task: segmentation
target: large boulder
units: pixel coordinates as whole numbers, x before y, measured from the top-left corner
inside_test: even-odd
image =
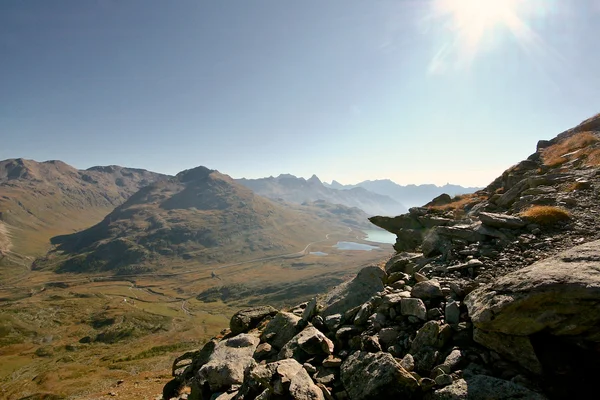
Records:
[[[342,382],[348,395],[351,400],[392,399],[396,398],[409,399],[417,398],[420,393],[420,388],[417,380],[397,362],[391,354],[382,352],[372,353],[357,351],[351,355],[342,363],[340,374]]]
[[[266,390],[276,396],[282,396],[289,395],[291,399],[298,400],[324,400],[323,391],[315,385],[307,372],[300,363],[292,359],[286,359],[279,361],[257,366],[250,372],[248,381],[253,380],[259,388],[259,391]],[[248,385],[249,381],[244,384]],[[242,391],[247,388],[242,388]]]
[[[298,333],[298,326],[302,318],[292,313],[280,311],[266,326],[261,335],[261,340],[269,343],[276,348],[280,349],[291,339]]]
[[[450,385],[432,392],[425,396],[425,400],[524,400],[546,400],[545,397],[522,386],[512,382],[484,375],[473,375],[475,376],[457,380]]]
[[[270,306],[260,306],[238,311],[238,312],[233,315],[230,321],[230,329],[232,334],[235,335],[248,332],[251,329],[255,327],[266,317],[275,315],[278,311],[274,308]]]
[[[234,337],[219,342],[215,347],[207,362],[201,367],[197,374],[197,380],[200,385],[208,384],[212,392],[216,392],[225,391],[235,384],[241,384],[244,379],[244,374],[246,370],[256,365],[252,356],[260,341],[258,337],[248,334],[241,334]]]
[[[472,292],[465,300],[470,316],[475,327],[474,340],[536,374],[542,374],[548,388],[569,388],[565,395],[593,390],[593,383],[600,374],[600,368],[593,360],[600,359],[600,241],[594,241],[571,249],[504,276],[491,283]]]
[[[333,353],[334,347],[334,343],[321,332],[311,325],[306,328],[291,339],[281,350],[278,357],[280,360],[283,359],[293,358],[299,361],[304,361],[310,357],[308,356],[321,355],[328,355]]]
[[[324,318],[330,315],[337,314],[343,314],[348,310],[363,304],[376,293],[383,290],[384,286],[383,282],[386,277],[386,272],[377,266],[369,266],[360,270],[356,277],[352,280],[344,283],[330,291],[324,298],[320,299],[320,304],[322,308],[320,315]]]

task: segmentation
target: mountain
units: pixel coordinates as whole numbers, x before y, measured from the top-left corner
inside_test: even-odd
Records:
[[[281,199],[298,204],[320,200],[335,204],[340,204],[350,207],[357,207],[369,214],[395,215],[406,212],[406,207],[402,204],[385,195],[377,194],[361,187],[353,188],[349,190],[339,190],[326,187],[315,174],[308,180],[288,174],[282,174],[277,177],[273,177],[257,179],[238,179],[237,182],[251,189],[258,194],[273,199]]]
[[[199,167],[179,173],[172,179],[159,181],[142,188],[93,227],[77,233],[53,238],[53,243],[58,246],[46,259],[36,262],[36,268],[43,268],[50,263],[61,272],[87,272],[114,271],[121,274],[146,272],[162,266],[186,263],[205,264],[230,262],[275,255],[296,251],[312,241],[322,239],[331,225],[339,223],[317,216],[310,207],[298,207],[292,208],[257,195],[249,189],[237,183],[228,176],[204,167]]]
[[[440,196],[423,207],[414,207],[404,216],[370,218],[375,224],[397,234],[396,253],[385,263],[363,267],[355,277],[310,300],[282,310],[263,306],[243,309],[232,315],[228,327],[197,351],[178,356],[173,365],[173,378],[163,389],[163,398],[176,398],[187,386],[190,398],[213,398],[225,393],[232,398],[311,398],[378,399],[382,398],[431,399],[551,399],[586,398],[597,389],[595,379],[600,373],[600,202],[600,114],[550,140],[539,140],[535,153],[507,170],[484,189],[458,197]]]
[[[426,203],[432,199],[444,193],[453,196],[471,193],[481,189],[477,187],[464,187],[459,185],[447,184],[443,186],[439,186],[431,184],[414,185],[414,184],[404,186],[387,179],[381,180],[368,180],[352,185],[343,185],[334,180],[331,184],[323,184],[327,187],[340,190],[359,188],[363,188],[378,194],[387,196],[406,205],[407,207],[420,206]]]
[[[49,239],[54,236],[68,233],[88,227],[102,220],[103,217],[141,188],[153,182],[166,179],[166,175],[151,172],[141,169],[125,168],[117,166],[103,166],[93,167],[87,170],[78,170],[60,161],[37,162],[32,160],[18,159],[0,160],[0,265],[14,263],[27,265],[33,257],[44,254],[50,246]]]

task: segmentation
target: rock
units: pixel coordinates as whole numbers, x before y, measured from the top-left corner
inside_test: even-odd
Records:
[[[215,347],[206,364],[201,367],[197,374],[197,380],[201,386],[207,383],[213,392],[225,391],[231,387],[231,385],[243,383],[244,373],[247,369],[254,367],[256,363],[252,357],[260,341],[256,336],[245,334],[241,334],[234,337],[219,342]]]
[[[382,291],[384,287],[383,281],[386,277],[386,273],[380,268],[376,266],[370,266],[362,269],[353,280],[342,284],[332,290],[320,301],[323,308],[320,314],[324,317],[335,314],[342,313],[366,302],[376,293]]]
[[[230,321],[230,329],[232,334],[235,335],[247,332],[255,327],[266,317],[275,315],[278,311],[274,308],[270,306],[262,306],[260,307],[255,307],[239,311],[233,315]]]
[[[436,385],[441,386],[447,386],[453,383],[453,379],[452,376],[445,374],[441,374],[436,377],[435,380]]]
[[[521,218],[505,214],[498,214],[494,213],[480,212],[479,215],[480,221],[485,225],[496,228],[518,229],[523,228],[526,224]]]
[[[448,204],[452,202],[452,200],[451,196],[445,193],[443,193],[436,197],[424,206],[427,207],[440,206]]]
[[[293,359],[287,359],[263,365],[260,365],[251,370],[249,376],[258,384],[260,388],[265,390],[269,393],[273,393],[277,395],[282,396],[288,393],[293,399],[314,400],[320,400],[324,398],[322,392],[314,383],[303,366]],[[244,388],[239,390],[242,392]]]
[[[364,325],[367,323],[368,319],[372,314],[373,310],[373,306],[370,302],[366,302],[360,306],[360,308],[354,320],[354,324],[358,326]]]
[[[448,355],[443,363],[444,366],[447,366],[450,372],[457,370],[463,359],[463,356],[461,350],[457,349],[455,349]]]
[[[309,301],[307,305],[304,309],[301,317],[303,321],[309,322],[313,318],[316,313],[317,309],[317,298],[314,298]]]
[[[334,349],[334,343],[321,332],[312,326],[309,326],[295,336],[283,347],[279,353],[278,358],[283,359],[293,358],[299,361],[304,361],[311,355],[325,355],[332,354]]]
[[[530,187],[528,179],[523,179],[512,187],[506,192],[501,195],[495,202],[495,204],[501,207],[505,208],[511,205],[515,200],[519,198],[522,192],[526,189]]]
[[[404,356],[400,362],[400,364],[405,370],[409,372],[413,371],[415,367],[415,363],[414,359],[412,355],[408,353]]]
[[[446,323],[451,324],[458,324],[460,321],[460,311],[459,304],[455,301],[450,301],[446,304],[445,309],[445,317]]]
[[[422,300],[413,298],[401,298],[401,314],[405,316],[413,316],[418,318],[422,320],[427,320],[427,310]]]
[[[361,333],[362,329],[356,326],[354,326],[347,325],[339,328],[336,332],[336,338],[341,341],[345,341],[349,339],[349,338],[357,335]]]
[[[413,399],[419,398],[419,385],[416,379],[408,372],[388,353],[372,353],[357,351],[348,357],[342,364],[340,370],[340,376],[349,398],[353,400],[362,400],[394,398]]]
[[[390,217],[374,216],[369,218],[370,222],[379,227],[386,230],[391,233],[395,234],[401,229],[421,229],[422,227],[418,221],[416,215],[403,214],[395,217]]]
[[[397,272],[408,273],[412,273],[412,267],[408,268],[409,266],[414,265],[416,261],[423,258],[422,254],[416,253],[409,253],[403,252],[395,255],[387,261],[385,266],[385,270],[388,274],[392,274]]]
[[[298,325],[301,320],[302,319],[295,314],[281,311],[275,315],[275,316],[266,326],[261,335],[261,339],[268,342],[277,349],[280,349],[297,334]]]
[[[410,348],[410,353],[414,355],[423,347],[428,347],[441,348],[448,339],[442,335],[445,326],[437,321],[428,321],[418,330],[414,340],[413,341]]]
[[[263,343],[258,345],[253,356],[257,361],[261,360],[266,359],[275,354],[275,352],[272,347],[269,343]]]
[[[475,328],[473,334],[473,340],[481,344],[491,350],[495,351],[510,360],[519,364],[535,374],[542,374],[542,366],[535,353],[535,350],[528,336],[509,335],[497,332],[491,332]]]
[[[387,280],[387,284],[390,285],[397,282],[402,281],[407,282],[410,277],[409,275],[403,272],[394,272],[389,275]]]
[[[328,368],[336,368],[340,367],[342,363],[342,359],[338,357],[331,355],[330,355],[322,362],[323,367]]]
[[[377,336],[364,336],[363,338],[362,336],[362,341],[361,350],[368,352],[374,353],[381,352],[382,348],[380,344]]]
[[[400,228],[396,233],[397,238],[396,242],[393,247],[397,252],[412,251],[416,250],[420,245],[423,239],[423,233],[421,229],[412,229]]]
[[[418,272],[415,272],[414,274],[414,278],[418,284],[419,283],[424,282],[429,280],[426,276]]]
[[[342,319],[342,315],[340,314],[334,314],[326,317],[325,318],[324,323],[325,325],[329,330],[330,331],[334,332],[340,325]]]
[[[397,339],[399,334],[397,329],[395,328],[384,328],[379,331],[378,336],[378,340],[384,349],[386,349],[395,343]]]
[[[546,400],[545,397],[524,387],[514,383],[484,375],[476,375],[469,378],[456,380],[450,385],[427,394],[425,400],[488,400],[492,399],[497,400]]]
[[[424,257],[429,257],[434,256],[440,254],[444,255],[452,248],[452,244],[449,238],[443,236],[438,233],[434,228],[427,233],[424,237],[422,244],[422,249]]]
[[[431,280],[419,282],[414,285],[411,291],[411,297],[412,297],[424,300],[429,300],[444,297],[440,285],[437,281]]]
[[[571,343],[577,343],[577,347],[587,349],[597,354],[600,343],[600,308],[597,303],[600,296],[600,240],[575,247],[556,256],[535,263],[527,267],[501,277],[490,284],[472,292],[465,300],[471,318],[476,328],[474,339],[479,343],[518,363],[533,372],[540,373],[541,366],[530,338],[534,337],[546,340],[567,340]]]

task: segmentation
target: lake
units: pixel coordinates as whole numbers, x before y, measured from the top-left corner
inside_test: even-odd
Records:
[[[328,253],[317,251],[315,252],[310,252],[311,255],[324,256],[328,255]]]
[[[379,247],[375,246],[353,242],[338,242],[337,244],[333,246],[340,250],[351,250],[366,251],[370,251],[374,249],[379,249]]]
[[[377,243],[396,244],[396,235],[384,230],[362,230],[368,236],[363,240]]]

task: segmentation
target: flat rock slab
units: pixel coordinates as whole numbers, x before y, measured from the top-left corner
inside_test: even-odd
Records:
[[[480,221],[485,225],[496,228],[518,229],[524,227],[526,224],[521,218],[505,214],[481,212],[479,216]]]

